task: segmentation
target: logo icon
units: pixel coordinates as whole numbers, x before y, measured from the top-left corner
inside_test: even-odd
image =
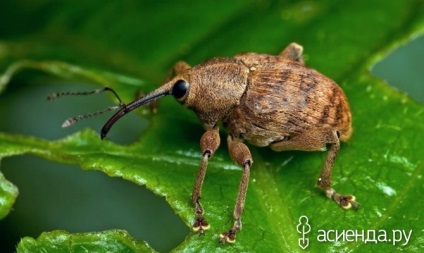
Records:
[[[298,244],[302,249],[306,249],[307,248],[309,244],[309,239],[305,236],[310,232],[311,228],[311,227],[308,222],[308,218],[307,217],[303,215],[304,216],[300,216],[299,220],[299,224],[297,226],[297,230],[301,237],[298,240]]]

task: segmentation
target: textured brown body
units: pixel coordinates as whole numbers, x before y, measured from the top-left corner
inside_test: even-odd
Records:
[[[304,139],[301,135],[308,135],[304,137],[314,139],[309,132],[330,132],[338,129],[342,141],[347,140],[351,134],[351,114],[347,100],[343,92],[335,82],[314,70],[306,67],[302,64],[279,56],[263,55],[252,53],[235,56],[249,69],[248,82],[244,93],[240,100],[240,104],[232,110],[224,121],[229,132],[240,139],[244,139],[256,146],[270,146],[276,150],[325,150],[325,143],[321,142],[313,144],[296,143],[296,139]],[[275,144],[282,142],[287,142],[282,148]]]

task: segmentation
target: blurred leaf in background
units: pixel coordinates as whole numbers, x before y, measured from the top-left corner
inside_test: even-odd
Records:
[[[113,1],[21,1],[2,1],[0,12],[0,68],[4,74],[0,77],[0,152],[1,161],[0,192],[0,233],[5,249],[12,250],[22,236],[17,252],[32,252],[47,248],[51,253],[85,250],[104,252],[184,251],[291,252],[300,251],[296,226],[301,215],[308,216],[312,228],[308,250],[312,252],[389,252],[397,251],[423,252],[423,228],[422,201],[418,201],[422,195],[424,106],[370,74],[371,67],[391,50],[424,32],[424,5],[422,0],[396,1],[231,1]],[[99,109],[118,102],[112,96],[102,95],[69,98],[47,103],[44,99],[50,92],[90,90],[96,85],[113,87],[125,102],[132,101],[139,92],[148,92],[159,85],[172,65],[181,58],[194,65],[215,56],[228,56],[248,51],[276,54],[293,40],[304,46],[307,64],[335,80],[345,91],[350,102],[354,119],[354,134],[351,140],[343,145],[334,168],[334,184],[340,192],[353,193],[362,205],[357,212],[340,210],[314,186],[326,153],[284,152],[278,153],[262,148],[251,148],[254,160],[242,228],[235,245],[217,245],[218,234],[229,227],[241,171],[230,159],[223,144],[210,163],[204,186],[203,203],[212,227],[203,238],[187,231],[194,217],[189,199],[200,159],[198,144],[202,129],[195,116],[170,98],[162,99],[156,116],[143,109],[120,121],[105,141],[100,141],[97,131],[109,116],[87,120],[65,130],[60,128],[62,121],[70,116]],[[363,241],[317,242],[320,230],[404,230],[413,234],[407,244],[386,242],[367,243]],[[398,76],[418,66],[409,57],[402,62],[396,60],[390,72]],[[414,80],[400,79],[398,88],[407,92],[405,84],[416,83],[412,96],[423,93],[422,72]],[[393,80],[377,67],[372,71],[384,79]],[[423,40],[418,37],[416,48],[423,52]],[[150,191],[142,193],[142,184]],[[162,197],[155,199],[150,192]],[[109,178],[95,171],[105,172]]]

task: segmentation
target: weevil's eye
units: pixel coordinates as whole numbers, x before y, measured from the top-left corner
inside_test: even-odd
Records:
[[[178,80],[173,86],[172,90],[172,94],[176,99],[181,100],[185,97],[188,92],[189,88],[189,84],[186,81],[182,80]]]

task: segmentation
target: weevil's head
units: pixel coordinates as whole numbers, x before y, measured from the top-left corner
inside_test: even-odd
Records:
[[[205,126],[213,126],[219,121],[226,117],[232,108],[238,105],[241,98],[247,87],[248,69],[237,60],[230,58],[215,58],[206,62],[183,71],[161,86],[147,95],[125,106],[108,120],[101,131],[101,138],[104,138],[114,123],[124,115],[138,107],[149,103],[167,95],[172,95],[176,100],[189,109],[193,110]]]

